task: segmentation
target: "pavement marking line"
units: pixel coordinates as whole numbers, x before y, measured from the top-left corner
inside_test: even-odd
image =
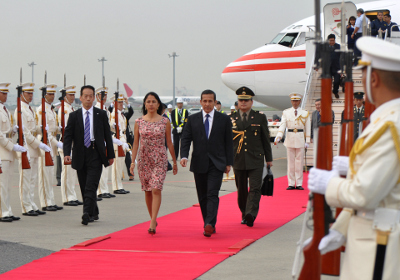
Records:
[[[66,248],[59,250],[62,251],[83,251],[112,252],[120,252],[141,253],[160,253],[181,254],[187,254],[185,253],[192,254],[217,254],[230,255],[234,255],[238,253],[240,251],[236,252],[219,252],[199,251],[157,251],[137,250],[126,250],[106,249],[79,249]]]

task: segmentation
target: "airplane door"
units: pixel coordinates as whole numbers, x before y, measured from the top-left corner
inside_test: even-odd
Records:
[[[325,36],[324,40],[326,40],[329,34],[335,34],[337,43],[341,43],[341,8],[342,2],[338,2],[336,3],[332,3],[325,5],[323,9],[324,21],[324,36]],[[344,2],[344,13],[346,17],[345,24],[347,25],[350,16],[354,16],[357,17],[357,8],[353,2]],[[346,34],[343,35],[346,36]]]

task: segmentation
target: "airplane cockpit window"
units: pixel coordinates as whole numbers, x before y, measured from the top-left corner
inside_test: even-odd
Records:
[[[296,43],[295,46],[296,47],[300,46],[301,45],[305,44],[306,40],[305,34],[303,31],[301,34],[300,32],[299,38],[298,38]]]
[[[298,35],[298,33],[287,33],[282,39],[279,43],[281,45],[291,48],[293,45]]]
[[[268,44],[277,44],[285,34],[286,33],[280,33]]]

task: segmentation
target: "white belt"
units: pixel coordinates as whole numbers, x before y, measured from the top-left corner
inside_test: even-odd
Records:
[[[357,211],[356,215],[359,217],[369,220],[374,220],[375,214],[375,209],[373,210],[368,210],[364,211],[358,210]]]

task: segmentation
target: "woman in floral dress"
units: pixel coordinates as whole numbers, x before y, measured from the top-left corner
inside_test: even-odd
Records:
[[[142,190],[145,191],[145,200],[151,218],[150,227],[148,231],[151,235],[156,233],[157,217],[161,203],[161,193],[167,170],[167,154],[165,144],[165,138],[173,160],[173,174],[176,175],[178,170],[173,145],[171,139],[171,125],[168,119],[161,116],[162,106],[159,96],[153,92],[149,92],[144,98],[142,111],[144,115],[135,121],[134,134],[134,143],[132,149],[132,162],[130,168],[132,175],[135,165],[135,160],[139,149],[138,166],[138,173],[142,186]],[[140,142],[140,150],[139,147],[139,140]]]

